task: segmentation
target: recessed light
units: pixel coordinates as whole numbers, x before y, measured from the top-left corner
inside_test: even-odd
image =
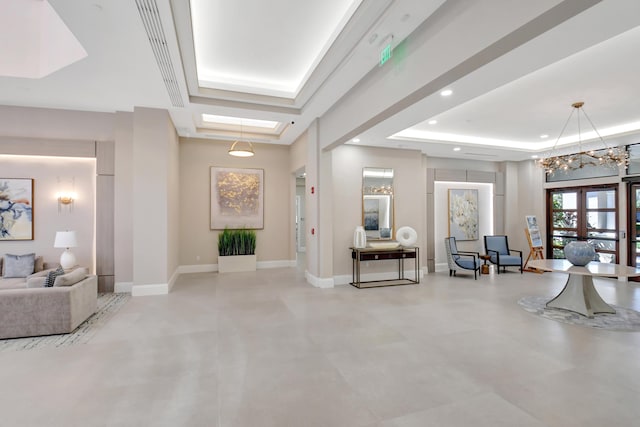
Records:
[[[453,151],[459,151],[462,149],[460,147],[457,147],[453,148]]]
[[[359,138],[355,138],[351,141],[355,143],[361,142],[360,141],[360,139]]]
[[[453,91],[451,89],[447,89],[442,91],[441,91],[440,95],[446,97],[452,95]]]
[[[537,159],[538,157],[538,155],[531,155],[532,160],[533,159]]]
[[[437,120],[431,120],[427,123],[430,125],[434,125],[438,123]]]
[[[547,134],[544,134],[540,135],[541,140],[542,139],[545,139],[549,137],[549,135]]]

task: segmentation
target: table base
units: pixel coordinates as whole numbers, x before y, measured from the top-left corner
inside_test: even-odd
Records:
[[[569,274],[567,281],[563,290],[553,299],[547,302],[546,306],[575,312],[591,318],[598,313],[616,313],[615,309],[603,301],[594,286],[592,276]]]

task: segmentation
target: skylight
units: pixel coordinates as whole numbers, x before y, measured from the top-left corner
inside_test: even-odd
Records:
[[[268,2],[261,0],[250,0],[239,2],[220,0],[190,0],[191,17],[198,83],[201,87],[248,92],[265,95],[285,97],[294,97],[304,84],[363,0],[283,0],[276,2]]]
[[[273,121],[253,119],[224,116],[215,115],[207,114],[202,114],[202,118],[203,122],[208,123],[216,124],[233,125],[264,128],[270,129],[274,129],[278,126],[279,122]]]

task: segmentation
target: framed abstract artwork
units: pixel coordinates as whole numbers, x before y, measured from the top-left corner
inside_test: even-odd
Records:
[[[479,222],[478,207],[478,189],[449,189],[448,196],[448,209],[449,225],[448,229],[450,237],[454,237],[458,240],[479,240],[479,235],[478,226]]]
[[[34,179],[0,178],[0,240],[33,240],[34,236],[33,207]]]
[[[264,229],[264,169],[248,169],[217,167],[211,167],[211,189],[210,229],[215,230],[248,228],[246,229]]]

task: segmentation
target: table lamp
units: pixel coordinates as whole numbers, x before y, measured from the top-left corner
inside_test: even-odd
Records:
[[[65,250],[62,254],[60,258],[60,264],[63,269],[69,269],[76,265],[76,259],[72,252],[69,249],[77,246],[76,234],[75,231],[58,231],[56,234],[54,245],[55,248],[65,248]]]

